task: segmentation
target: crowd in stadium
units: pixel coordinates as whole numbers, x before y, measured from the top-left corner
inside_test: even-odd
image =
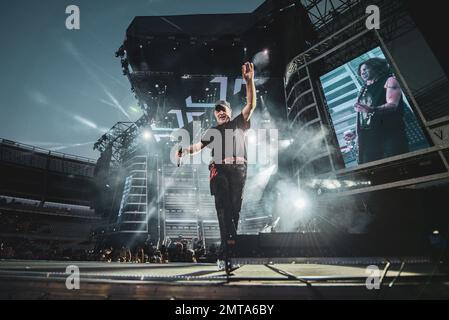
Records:
[[[92,261],[111,262],[134,263],[158,263],[181,262],[203,262],[216,260],[217,247],[214,244],[209,247],[206,254],[203,246],[197,241],[191,241],[181,238],[174,240],[169,240],[158,248],[149,242],[132,248],[124,246],[120,247],[106,246],[94,248],[96,246],[91,245],[79,246],[81,245],[71,247],[56,241],[31,240],[22,238],[0,238],[0,259],[35,260],[70,261]]]
[[[60,215],[54,216],[42,215],[34,211],[41,205],[39,201],[22,199],[0,196],[0,251],[0,259],[34,260],[69,261],[94,261],[132,263],[157,263],[180,262],[206,262],[216,260],[218,250],[215,244],[210,245],[205,251],[205,244],[197,239],[187,239],[181,236],[174,239],[167,238],[162,244],[156,245],[148,242],[137,244],[132,247],[121,246],[115,246],[96,237],[93,232],[90,240],[85,230],[80,229],[81,222],[66,221],[56,224],[54,219],[62,219]],[[47,213],[54,209],[46,207],[41,209]],[[70,207],[65,211],[70,212],[79,209]],[[21,211],[31,208],[34,210],[26,213]],[[56,210],[61,213],[63,208],[58,207]],[[80,240],[74,239],[82,239],[86,237],[84,242],[80,244]]]

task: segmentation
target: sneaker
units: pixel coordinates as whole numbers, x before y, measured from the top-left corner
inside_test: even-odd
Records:
[[[225,271],[226,269],[226,262],[223,260],[217,260],[217,266],[219,271]],[[234,263],[232,263],[229,271],[234,271],[240,268],[241,267],[240,264]]]
[[[217,267],[219,271],[224,271],[225,269],[225,261],[223,260],[218,259],[217,262]]]
[[[240,264],[234,263],[231,264],[231,268],[230,270],[231,272],[236,270],[240,268],[241,267]]]

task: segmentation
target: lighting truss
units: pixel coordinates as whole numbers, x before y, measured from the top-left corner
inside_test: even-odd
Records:
[[[343,13],[357,5],[362,1],[360,0],[301,0],[302,5],[303,5],[307,12],[315,30],[319,30],[330,22],[339,17]]]
[[[309,17],[314,28],[317,33],[319,41],[331,35],[360,18],[366,15],[366,10],[369,5],[377,5],[380,9],[381,17],[382,21],[387,16],[391,15],[392,9],[400,7],[403,13],[405,12],[404,5],[405,1],[401,0],[316,0],[300,0],[308,13]],[[388,25],[391,29],[397,27],[391,23]]]
[[[102,153],[109,148],[112,148],[112,164],[115,165],[122,163],[126,156],[131,153],[134,146],[134,143],[139,133],[139,129],[147,124],[148,124],[148,117],[144,115],[138,121],[134,122],[119,122],[115,125],[95,143],[94,150],[98,150]]]
[[[349,56],[356,56],[372,49],[374,44],[378,45],[373,31],[367,29],[365,24],[366,14],[364,11],[356,11],[347,12],[340,17],[338,23],[335,20],[330,26],[326,26],[326,31],[327,37],[323,39],[304,52],[297,56],[292,61],[287,67],[285,81],[288,83],[292,74],[306,65],[322,60],[325,56],[326,64],[325,69],[331,70],[347,62]],[[372,3],[378,5],[382,11],[381,20],[381,28],[378,32],[386,42],[392,41],[417,27],[405,10],[402,1],[372,0]],[[345,48],[345,54],[336,54],[341,48]],[[335,29],[337,24],[343,24],[336,31]],[[361,0],[358,5],[362,5],[365,1]],[[356,37],[359,41],[353,41]],[[328,34],[331,29],[333,32]]]

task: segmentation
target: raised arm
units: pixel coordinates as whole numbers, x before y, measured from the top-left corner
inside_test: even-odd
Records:
[[[242,67],[242,74],[243,78],[246,82],[247,100],[247,105],[243,108],[242,113],[243,117],[245,121],[249,121],[255,109],[257,104],[257,100],[255,84],[254,77],[254,64],[247,62]]]

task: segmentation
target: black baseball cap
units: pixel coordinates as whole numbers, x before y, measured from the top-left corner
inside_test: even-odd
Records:
[[[222,109],[220,108],[230,108],[228,109],[232,110],[230,103],[224,100],[220,100],[215,103],[215,110],[218,111]]]

